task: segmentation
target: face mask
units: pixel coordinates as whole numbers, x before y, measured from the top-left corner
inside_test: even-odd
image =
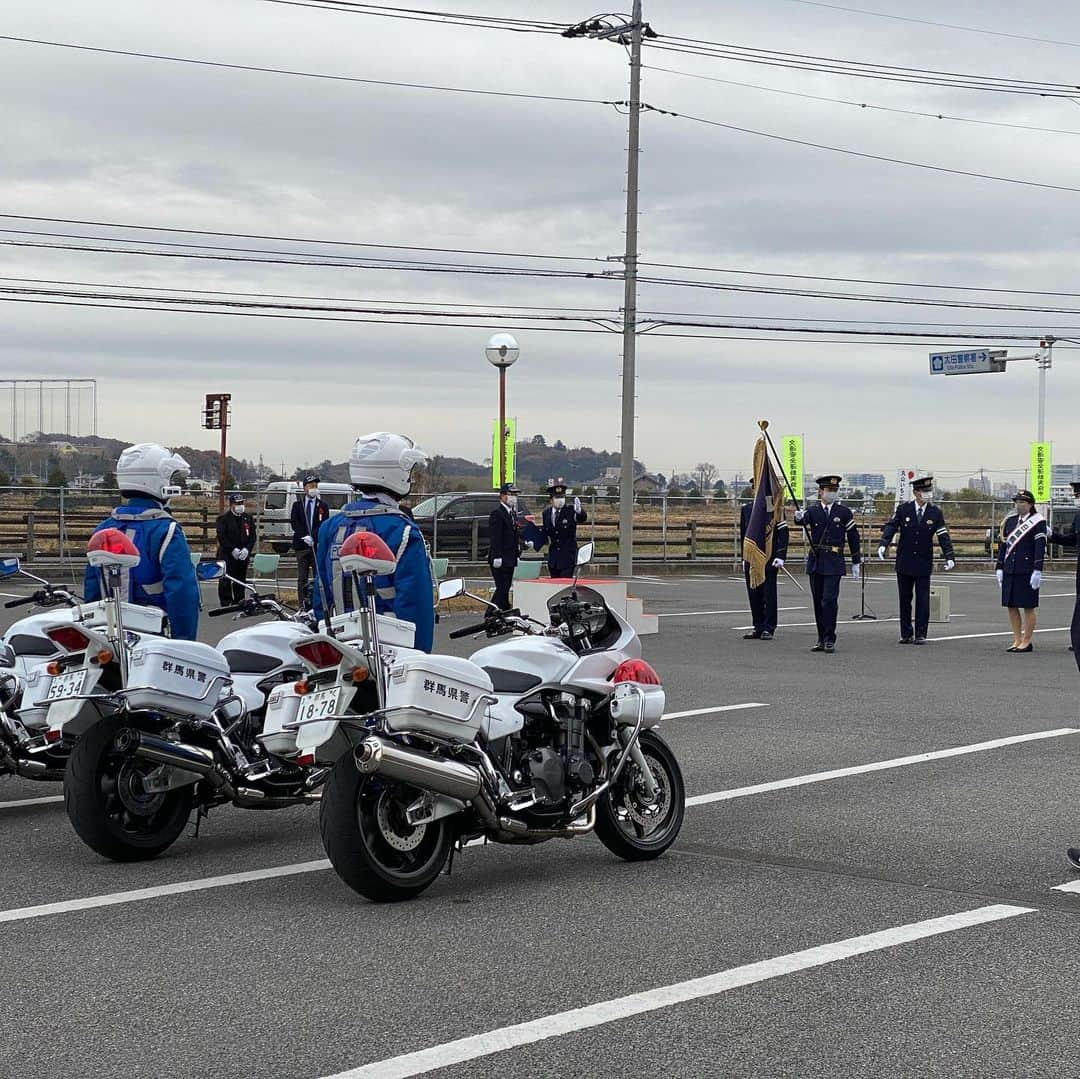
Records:
[[[1016,502],[1016,511],[1022,516],[1026,516],[1032,512],[1033,506],[1026,502]]]
[[[242,504],[234,504],[232,508],[234,513],[238,515],[243,514],[245,510],[245,505],[241,503]]]
[[[917,492],[917,499],[921,505],[932,501],[932,492]]]
[[[509,508],[514,509],[517,507],[517,497],[514,495],[509,495],[506,499],[506,504]]]
[[[310,487],[305,489],[306,496],[309,498],[313,498],[317,497],[318,491],[318,487]]]
[[[838,492],[834,491],[822,491],[822,500],[826,505],[831,505],[837,501],[838,497]]]
[[[556,509],[560,509],[564,506],[566,501],[564,497],[557,497],[553,499],[553,505]]]

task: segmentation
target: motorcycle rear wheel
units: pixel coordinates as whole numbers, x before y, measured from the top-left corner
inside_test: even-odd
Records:
[[[116,750],[115,737],[120,730],[131,725],[131,716],[113,715],[99,720],[78,739],[69,759],[64,778],[64,798],[66,811],[76,832],[86,845],[106,858],[120,862],[132,862],[152,859],[170,847],[182,833],[190,815],[193,802],[193,786],[152,794],[139,789],[143,765],[131,755]],[[147,764],[144,769],[151,772],[155,766]]]
[[[611,852],[628,861],[652,860],[663,854],[674,842],[681,831],[685,810],[685,789],[681,770],[673,753],[665,741],[652,730],[646,730],[640,736],[639,745],[659,788],[657,798],[650,804],[639,784],[639,771],[632,761],[628,762],[614,788],[606,793],[598,802],[595,834]]]
[[[336,872],[354,891],[376,903],[397,902],[414,898],[432,884],[446,864],[454,838],[447,818],[413,828],[404,820],[403,809],[421,795],[419,790],[383,777],[360,774],[350,752],[338,760],[327,782],[320,804],[320,827],[324,848]]]

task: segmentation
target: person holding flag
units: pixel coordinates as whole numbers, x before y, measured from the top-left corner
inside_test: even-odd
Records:
[[[1014,641],[1006,651],[1012,653],[1029,653],[1033,651],[1032,637],[1036,624],[1041,582],[1047,543],[1047,523],[1040,513],[1035,512],[1035,496],[1029,490],[1021,490],[1014,497],[1016,511],[1004,520],[1000,535],[996,564],[996,577],[1001,590],[1001,604],[1007,608]]]
[[[778,576],[787,557],[789,531],[784,515],[784,499],[782,487],[767,456],[765,442],[764,438],[758,440],[754,450],[753,500],[740,508],[740,534],[744,564],[744,573],[754,629],[743,636],[748,640],[772,640],[776,632],[778,619]]]

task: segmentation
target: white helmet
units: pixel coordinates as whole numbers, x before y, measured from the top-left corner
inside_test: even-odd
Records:
[[[411,473],[414,467],[425,464],[428,456],[408,437],[388,432],[377,432],[357,438],[350,457],[349,470],[351,483],[361,490],[376,487],[387,490],[400,497],[407,495],[411,488]]]
[[[117,486],[123,492],[139,492],[160,500],[167,499],[173,475],[179,472],[186,478],[190,473],[190,466],[182,457],[155,443],[141,443],[129,447],[120,455],[116,469]]]

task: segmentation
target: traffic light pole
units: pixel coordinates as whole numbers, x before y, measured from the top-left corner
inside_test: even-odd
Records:
[[[220,459],[219,480],[219,514],[223,514],[225,510],[225,488],[227,468],[226,469],[227,436],[229,413],[229,401],[226,397],[221,403]]]

